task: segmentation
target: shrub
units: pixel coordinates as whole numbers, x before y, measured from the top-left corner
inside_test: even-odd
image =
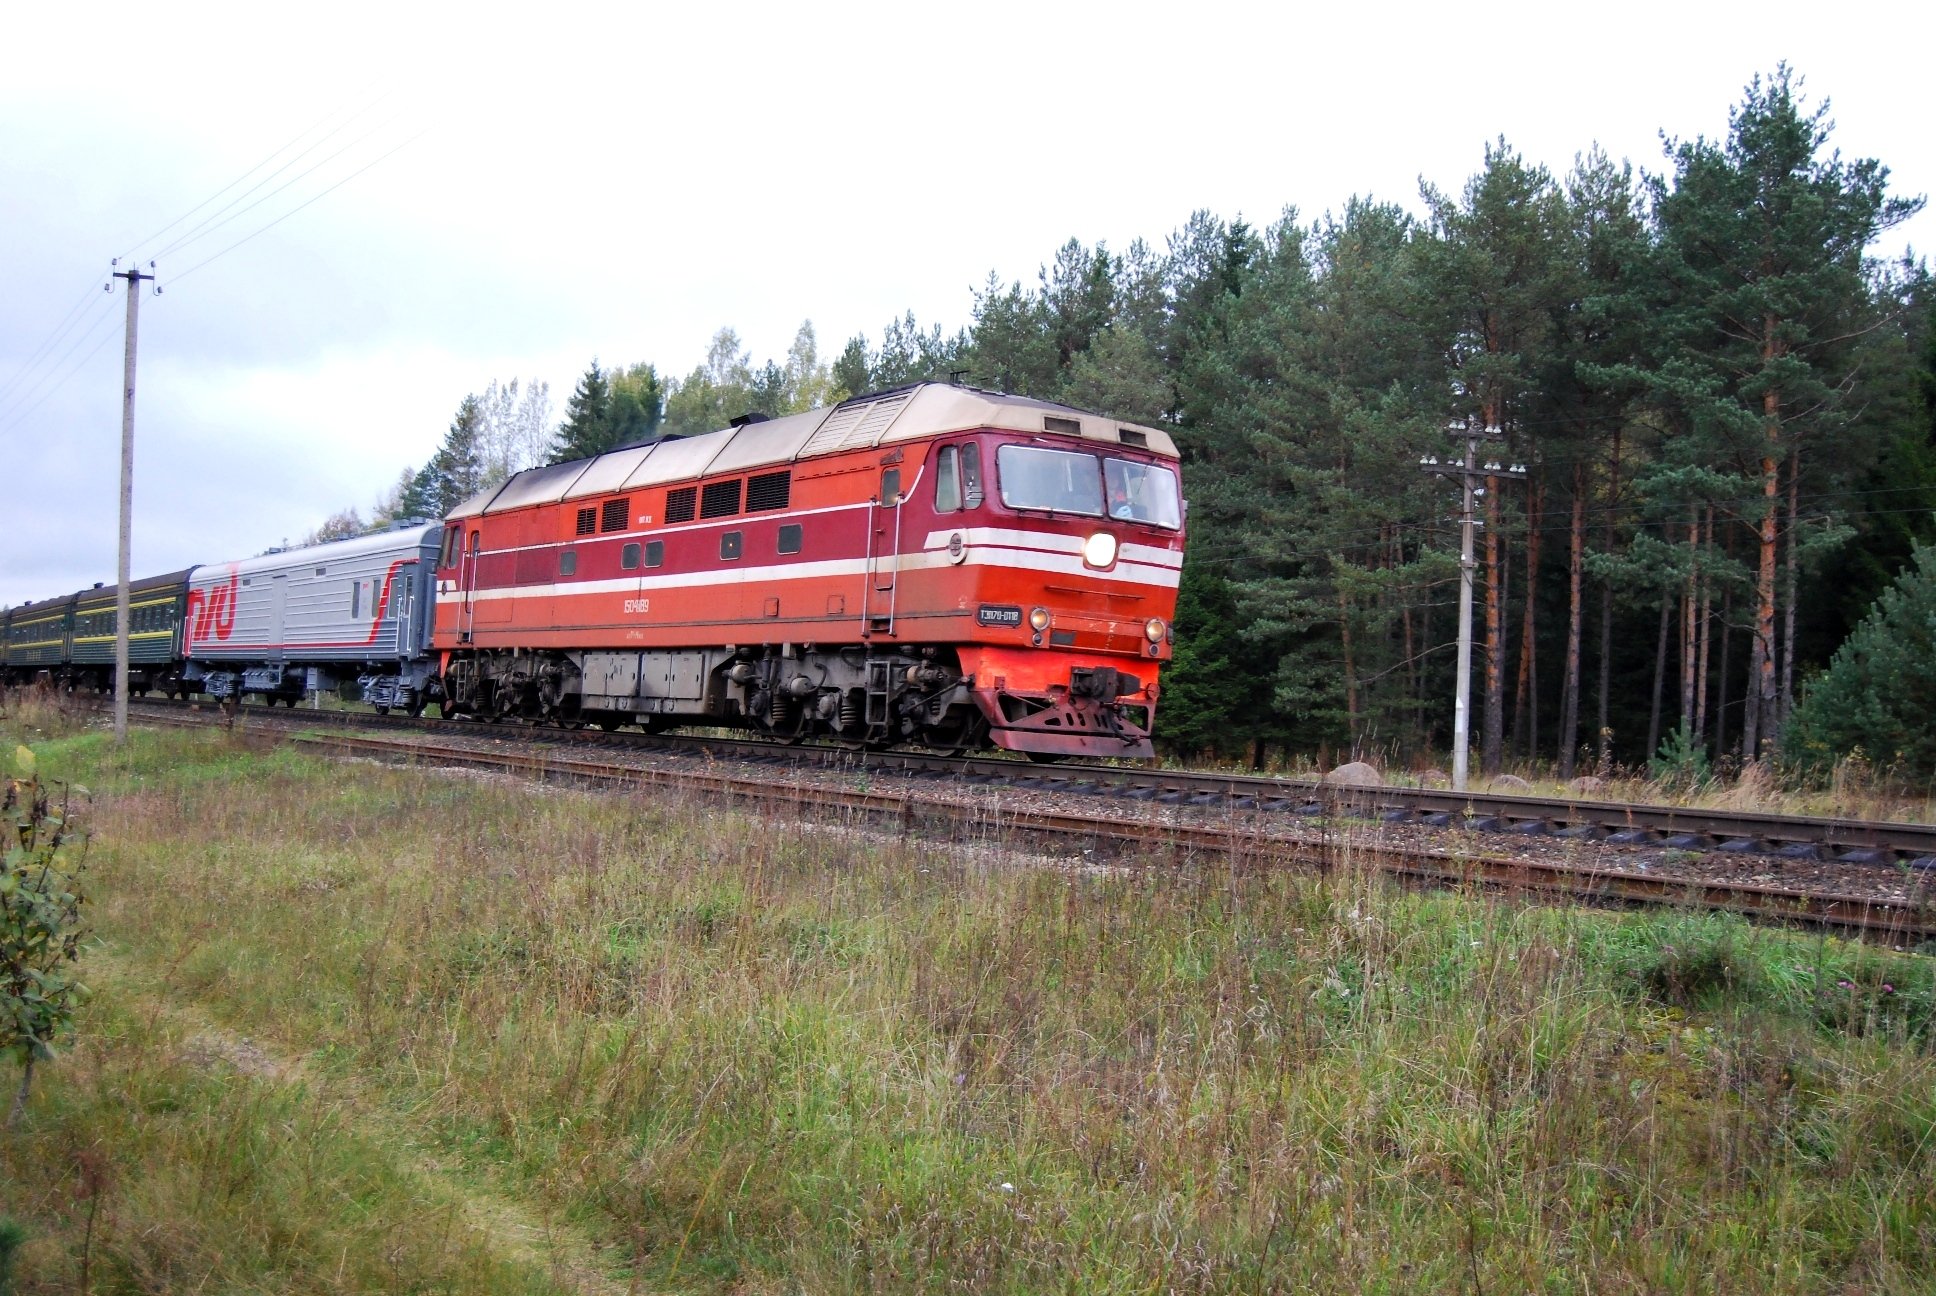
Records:
[[[82,935],[80,916],[85,899],[78,882],[85,863],[85,836],[73,834],[66,798],[56,807],[38,776],[33,752],[23,746],[16,750],[17,777],[8,780],[0,814],[0,838],[6,849],[0,868],[0,1056],[19,1062],[23,1074],[6,1123],[13,1126],[23,1111],[36,1063],[53,1059],[52,1042],[67,1029],[86,990],[73,973]]]

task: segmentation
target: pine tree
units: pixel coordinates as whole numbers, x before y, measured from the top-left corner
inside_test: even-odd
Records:
[[[612,391],[610,377],[594,358],[568,400],[564,420],[554,436],[548,463],[559,463],[592,457],[609,449],[615,444],[612,435]]]
[[[665,387],[654,366],[648,363],[638,363],[610,374],[609,437],[612,447],[647,443],[657,439],[664,420]]]
[[[1936,775],[1936,727],[1929,723],[1936,710],[1936,549],[1923,548],[1834,657],[1827,671],[1808,689],[1783,741],[1784,753],[1805,764],[1821,765],[1859,749],[1873,762],[1920,781]]]
[[[447,432],[444,442],[427,468],[426,494],[432,507],[431,516],[442,516],[483,489],[485,473],[482,439],[485,421],[483,404],[476,395],[467,395],[463,400]]]
[[[1742,755],[1753,760],[1779,723],[1776,626],[1784,495],[1795,500],[1805,442],[1832,439],[1846,426],[1851,340],[1865,328],[1869,297],[1864,279],[1864,252],[1878,234],[1912,215],[1922,203],[1886,196],[1888,170],[1873,159],[1848,162],[1825,150],[1832,127],[1826,102],[1804,113],[1790,70],[1783,64],[1768,81],[1756,76],[1731,114],[1727,140],[1673,143],[1668,148],[1675,175],[1653,181],[1665,272],[1673,306],[1660,320],[1677,344],[1667,371],[1681,370],[1681,394],[1695,400],[1694,417],[1754,468],[1759,497],[1751,512],[1757,561]],[[1795,534],[1792,504],[1787,532]]]
[[[843,400],[864,394],[870,390],[872,366],[865,336],[856,336],[848,341],[830,369],[831,399]]]
[[[1531,612],[1538,567],[1538,504],[1545,489],[1538,440],[1542,396],[1538,378],[1550,361],[1556,311],[1566,287],[1561,242],[1568,218],[1558,188],[1544,167],[1530,166],[1502,140],[1486,148],[1484,169],[1469,181],[1458,201],[1425,185],[1422,192],[1433,213],[1435,239],[1420,244],[1424,271],[1433,286],[1446,335],[1446,375],[1484,425],[1505,430],[1516,456],[1532,465],[1533,476],[1523,493],[1529,514],[1527,557],[1527,622],[1520,633],[1522,699],[1532,690],[1537,628]],[[1489,476],[1485,481],[1483,546],[1484,608],[1481,762],[1484,773],[1497,774],[1503,762],[1505,681],[1508,663],[1507,586],[1511,576],[1503,524],[1501,477]]]

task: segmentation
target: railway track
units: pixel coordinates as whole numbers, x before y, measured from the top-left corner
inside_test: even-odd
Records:
[[[336,755],[453,766],[595,787],[668,788],[785,815],[836,812],[907,832],[948,836],[993,830],[1089,859],[1208,860],[1240,866],[1334,868],[1354,859],[1416,886],[1481,886],[1527,895],[1621,905],[1692,905],[1909,948],[1936,939],[1936,873],[1920,866],[1936,834],[1925,826],[1738,814],[1710,818],[1682,808],[1384,788],[1329,787],[1310,781],[1089,766],[1038,767],[1016,760],[784,747],[742,739],[563,731],[340,713],[243,708],[242,723],[311,730],[305,743]],[[152,703],[141,711],[177,724],[220,721],[218,712]],[[1744,876],[1738,866],[1748,854],[1768,855],[1767,868]],[[1884,874],[1914,879],[1880,894],[1872,882]],[[1729,849],[1748,830],[1762,851]],[[331,732],[347,727],[398,731],[396,736]],[[1684,866],[1665,870],[1648,864],[1665,853]],[[1800,879],[1767,880],[1800,866]],[[1702,857],[1726,867],[1691,868]],[[1376,831],[1340,831],[1353,822]]]
[[[788,747],[756,739],[506,726],[369,714],[245,707],[242,714],[285,722],[442,733],[453,732],[524,736],[537,743],[589,749],[699,753],[727,759],[752,759],[957,778],[986,785],[1150,802],[1316,816],[1343,810],[1385,822],[1530,838],[1578,839],[1611,845],[1755,855],[1787,860],[1894,866],[1936,873],[1936,824],[1823,818],[1603,801],[1387,786],[1369,787],[1327,785],[1319,780],[1099,765],[1035,765],[1015,758],[893,751],[858,752],[826,747]],[[193,710],[194,703],[145,702],[141,706]]]

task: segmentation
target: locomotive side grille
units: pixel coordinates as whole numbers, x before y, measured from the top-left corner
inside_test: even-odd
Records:
[[[709,483],[703,487],[700,503],[700,518],[710,518],[731,516],[740,512],[741,479],[734,479]]]
[[[577,509],[575,523],[575,536],[583,536],[593,534],[595,529],[596,517],[596,509],[592,507],[584,507]]]
[[[869,438],[869,443],[886,430],[903,409],[912,399],[914,393],[908,392],[873,402],[856,428],[856,434]]]
[[[665,521],[670,524],[692,521],[696,514],[697,487],[684,487],[668,491],[665,513]]]
[[[747,480],[746,499],[746,511],[750,513],[786,509],[790,502],[790,469],[776,472],[754,475]]]
[[[849,449],[871,447],[877,443],[879,437],[913,398],[912,391],[893,394],[871,402],[844,406],[833,411],[799,452],[801,458]]]
[[[603,532],[622,531],[626,529],[630,513],[629,498],[622,498],[607,501],[603,504],[599,530]]]

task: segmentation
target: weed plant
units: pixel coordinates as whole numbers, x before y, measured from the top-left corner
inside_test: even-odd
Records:
[[[71,1290],[85,1261],[95,1290],[1177,1291],[1922,1292],[1936,1263],[1936,984],[1927,961],[1690,914],[1617,915],[1389,890],[1344,841],[1322,876],[1205,857],[1122,871],[1018,858],[992,837],[947,846],[845,830],[828,811],[768,820],[652,795],[594,796],[428,772],[323,764],[288,750],[255,757],[203,734],[141,734],[125,756],[90,734],[42,743],[42,765],[96,789],[97,1000],[0,1159],[7,1211],[29,1227],[22,1290]]]

